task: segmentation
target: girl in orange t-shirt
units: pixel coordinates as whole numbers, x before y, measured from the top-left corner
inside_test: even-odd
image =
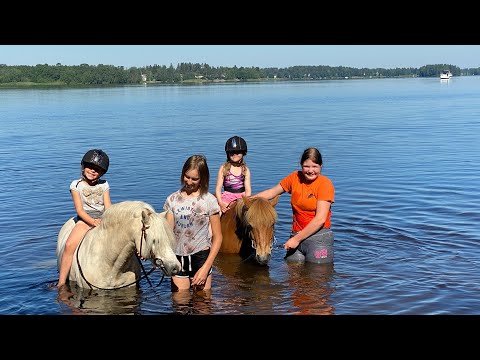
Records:
[[[322,157],[318,149],[311,147],[304,151],[300,160],[302,171],[295,171],[284,178],[276,185],[253,196],[271,199],[286,192],[291,194],[291,203],[293,218],[291,236],[283,246],[287,251],[285,259],[289,261],[304,261],[318,263],[333,263],[333,234],[331,230],[331,206],[334,202],[334,187],[331,181],[325,176],[321,175]]]

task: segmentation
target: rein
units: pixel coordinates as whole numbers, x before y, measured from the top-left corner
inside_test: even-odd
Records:
[[[89,229],[82,239],[77,248],[76,259],[79,270],[82,277],[85,281],[92,289],[94,288],[102,290],[114,290],[119,289],[130,286],[141,281],[145,277],[152,288],[153,286],[148,276],[150,274],[155,270],[155,266],[147,273],[140,259],[139,254],[135,253],[137,259],[140,264],[142,270],[144,274],[141,278],[128,284],[123,285],[119,287],[111,288],[104,288],[94,285],[87,280],[82,270],[78,256],[79,250],[82,243],[86,235],[91,229]],[[142,249],[143,239],[146,243],[146,230],[149,228],[143,224],[141,237],[140,244],[140,255]],[[163,274],[162,278],[157,286],[159,286],[163,280],[165,275]],[[163,264],[160,265],[163,271]]]

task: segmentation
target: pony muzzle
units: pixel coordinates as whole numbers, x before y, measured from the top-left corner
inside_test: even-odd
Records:
[[[165,273],[165,267],[163,261],[159,258],[155,258],[154,263],[155,266],[161,268]]]
[[[165,265],[161,258],[155,258],[154,263],[154,264],[156,267],[161,269],[163,273],[167,276],[171,276],[177,274],[180,270],[180,265],[176,266],[171,269],[168,269]]]
[[[267,266],[270,260],[271,256],[270,254],[261,256],[257,254],[256,253],[255,259],[258,264],[262,266]]]

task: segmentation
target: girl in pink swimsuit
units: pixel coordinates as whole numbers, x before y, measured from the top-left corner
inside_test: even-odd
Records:
[[[223,213],[228,210],[232,203],[243,196],[251,196],[251,178],[249,169],[244,161],[244,157],[247,153],[247,145],[245,140],[238,136],[233,136],[226,141],[225,148],[227,159],[220,167],[218,172],[215,193],[217,200],[222,212]]]

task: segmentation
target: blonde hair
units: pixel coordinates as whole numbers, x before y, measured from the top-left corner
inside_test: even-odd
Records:
[[[230,161],[226,161],[223,165],[223,175],[224,177],[227,176],[231,168],[232,164]],[[241,165],[242,171],[242,175],[246,176],[247,167],[246,163],[242,161]]]

